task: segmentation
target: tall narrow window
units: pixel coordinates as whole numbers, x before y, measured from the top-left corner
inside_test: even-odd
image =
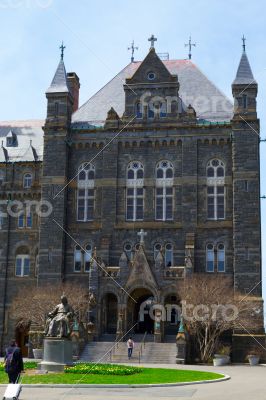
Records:
[[[81,247],[77,245],[75,248],[74,255],[74,272],[81,272],[82,268],[82,252]]]
[[[167,243],[165,246],[165,265],[166,267],[170,267],[173,266],[173,247],[171,243]]]
[[[159,243],[155,243],[154,248],[154,260],[156,260],[158,254],[162,249],[162,245]]]
[[[92,221],[94,216],[94,190],[95,168],[91,163],[84,163],[79,167],[78,180],[77,203],[77,221]]]
[[[162,161],[157,164],[156,169],[156,217],[155,215],[156,220],[162,220],[164,221],[173,219],[173,165],[168,161]]]
[[[132,244],[128,242],[129,243],[125,243],[124,246],[124,251],[129,261],[133,260],[132,259]]]
[[[18,228],[22,229],[23,228],[27,228],[31,229],[33,225],[32,213],[31,212],[23,211],[25,212],[21,212],[18,217]]]
[[[28,173],[24,175],[23,180],[23,187],[26,188],[30,188],[32,185],[32,175],[29,173]]]
[[[166,102],[162,102],[161,104],[160,102],[160,116],[161,118],[165,118],[167,115],[167,106]]]
[[[136,118],[141,119],[143,116],[143,108],[141,103],[140,102],[136,104]]]
[[[154,109],[154,105],[151,103],[149,103],[148,106],[148,118],[150,119],[154,119],[155,114]]]
[[[21,277],[25,276],[29,276],[30,272],[30,260],[29,255],[25,254],[20,254],[16,256],[16,260],[15,275]]]
[[[207,272],[214,272],[214,245],[212,244],[208,244],[206,248],[206,268]]]
[[[144,170],[143,165],[138,161],[132,161],[128,166],[127,172],[126,205],[126,219],[130,221],[143,220],[144,200],[144,187],[143,189],[144,180],[143,182]]]
[[[246,94],[243,94],[243,108],[246,109],[247,109],[248,105],[248,98]]]
[[[225,249],[224,244],[220,243],[217,247],[217,268],[218,272],[224,272],[225,270]]]
[[[92,255],[92,248],[91,244],[87,244],[89,245],[86,245],[85,249],[86,251],[84,255],[84,270],[85,272],[89,272],[90,270]]]
[[[217,159],[209,161],[207,168],[207,215],[208,219],[218,220],[225,218],[225,199],[224,164],[223,162]]]

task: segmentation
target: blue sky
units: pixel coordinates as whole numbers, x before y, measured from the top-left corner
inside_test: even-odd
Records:
[[[172,59],[187,58],[187,50],[184,46],[190,34],[197,45],[193,50],[193,59],[200,68],[225,94],[231,98],[231,84],[234,78],[242,51],[241,38],[244,33],[247,38],[247,52],[254,75],[259,84],[258,111],[261,122],[261,136],[265,139],[266,111],[265,85],[266,81],[266,62],[265,39],[266,35],[265,12],[266,7],[263,0],[249,2],[233,0],[229,3],[215,0],[191,0],[187,2],[176,0],[136,0],[132,1],[118,0],[100,0],[96,1],[84,0],[71,1],[63,0],[0,0],[0,13],[1,17],[0,32],[0,76],[1,94],[0,120],[6,120],[44,118],[46,109],[45,91],[49,85],[58,63],[60,52],[58,48],[63,39],[66,45],[65,62],[68,71],[74,71],[79,75],[81,82],[81,104],[125,66],[130,60],[130,54],[127,49],[133,38],[139,47],[135,59],[143,59],[149,48],[147,38],[153,33],[157,36],[156,51],[161,52],[169,52]],[[262,194],[266,194],[265,164],[266,144],[261,143],[261,162]],[[262,200],[263,251],[264,259],[266,255],[266,228],[264,224],[266,212],[266,200]],[[266,294],[266,274],[264,270],[264,294]]]

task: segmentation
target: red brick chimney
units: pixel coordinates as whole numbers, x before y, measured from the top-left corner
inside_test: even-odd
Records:
[[[74,100],[73,107],[73,112],[74,112],[78,109],[79,105],[79,91],[80,87],[79,78],[75,72],[69,72],[68,74],[67,72],[67,77],[68,85]]]

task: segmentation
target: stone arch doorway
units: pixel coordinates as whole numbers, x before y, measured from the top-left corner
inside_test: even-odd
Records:
[[[144,334],[146,331],[149,335],[154,333],[154,319],[149,316],[149,310],[152,305],[155,301],[155,297],[151,290],[144,288],[138,288],[133,290],[130,295],[128,299],[127,312],[127,322],[128,330],[132,328],[135,325],[134,329],[131,332],[138,334]]]
[[[102,304],[102,329],[103,333],[111,334],[115,334],[116,332],[117,327],[118,305],[118,300],[116,295],[112,293],[108,293],[103,297]]]

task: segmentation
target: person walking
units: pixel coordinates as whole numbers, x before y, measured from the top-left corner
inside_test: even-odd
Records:
[[[9,347],[6,348],[4,360],[5,366],[5,371],[8,375],[9,379],[9,383],[13,383],[14,384],[16,383],[20,374],[24,369],[24,367],[22,355],[21,350],[17,345],[17,343],[13,339],[10,343]]]
[[[132,338],[133,337],[130,337],[127,342],[128,354],[128,358],[129,360],[132,356],[132,354],[135,344]]]

